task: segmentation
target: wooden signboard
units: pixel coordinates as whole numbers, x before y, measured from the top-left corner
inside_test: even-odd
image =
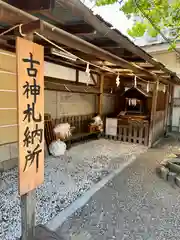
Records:
[[[106,118],[106,135],[115,136],[117,136],[117,118]]]
[[[44,48],[41,46],[30,41],[21,38],[17,38],[16,47],[17,63],[17,67],[18,111],[18,132],[19,154],[19,191],[20,195],[24,195],[34,189],[39,185],[43,183],[44,179],[44,67]]]

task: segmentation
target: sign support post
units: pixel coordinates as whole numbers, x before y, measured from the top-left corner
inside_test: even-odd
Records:
[[[32,190],[32,191],[21,196],[21,217],[22,235],[21,240],[29,240],[34,238],[35,236],[35,219],[36,201],[36,190]]]
[[[30,37],[30,41],[18,37],[16,41],[17,71],[18,111],[18,134],[19,156],[19,193],[21,197],[21,210],[22,232],[21,240],[32,240],[35,235],[35,221],[36,199],[36,187],[43,183],[44,179],[44,71],[43,67],[44,59],[44,48],[41,46],[32,42],[33,35],[27,35]]]

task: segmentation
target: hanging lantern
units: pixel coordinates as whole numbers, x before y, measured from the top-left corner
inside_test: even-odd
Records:
[[[120,85],[120,81],[119,72],[118,75],[116,79],[116,83],[117,87]]]

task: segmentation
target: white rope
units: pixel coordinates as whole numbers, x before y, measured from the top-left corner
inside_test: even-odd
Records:
[[[1,33],[0,36],[0,37],[4,35],[9,32],[10,32],[15,29],[19,27],[19,25],[20,24],[16,25]]]
[[[114,71],[110,69],[109,70],[107,66],[106,68],[100,66],[87,61],[73,54],[61,47],[45,37],[45,36],[42,35],[37,32],[35,32],[35,34],[52,45],[58,49],[59,49],[64,52],[71,56],[80,60],[85,63],[95,67],[103,70],[106,71],[113,73],[116,75],[117,75],[117,72]]]
[[[52,45],[58,49],[59,49],[64,52],[73,57],[80,60],[88,65],[88,64],[95,67],[105,71],[113,73],[118,76],[119,72],[114,71],[110,69],[107,68],[109,67],[102,67],[100,66],[87,61],[73,54],[61,47],[50,40],[48,39],[44,36],[36,32],[35,33],[35,34]],[[140,80],[147,83],[150,81],[145,80],[138,76],[137,77],[134,73],[134,77],[135,76]],[[152,82],[152,84],[154,84],[157,82]]]
[[[72,56],[72,57],[80,59],[80,58],[66,50],[53,42],[47,38],[37,32],[35,32],[35,34],[44,40],[52,45],[58,49],[59,49],[64,52],[67,53],[67,54]],[[87,63],[84,59],[83,61]]]
[[[59,49],[64,52],[71,56],[76,58],[80,60],[85,63],[100,69],[105,71],[110,72],[118,76],[118,73],[117,72],[110,69],[110,68],[97,65],[87,61],[88,60],[85,60],[73,54],[56,44],[44,36],[37,32],[34,32],[35,34],[52,45],[58,49]],[[19,27],[19,32],[21,36],[25,37],[27,35],[22,33],[22,25],[24,24],[19,24],[15,26],[14,26],[9,29],[5,31],[0,34],[0,37],[13,30],[14,29]],[[142,81],[147,82],[145,83],[149,82],[135,75],[136,77]],[[53,31],[57,28],[55,27],[51,30]],[[153,85],[156,82],[152,82]]]
[[[22,31],[22,25],[24,24],[20,24],[19,27],[19,32],[22,37],[25,37],[26,35],[27,34],[23,34]]]
[[[72,91],[64,84],[65,89],[70,92]]]

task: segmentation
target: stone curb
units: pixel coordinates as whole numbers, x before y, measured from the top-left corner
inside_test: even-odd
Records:
[[[180,186],[180,176],[176,176],[175,181],[176,184],[179,188]]]
[[[156,171],[157,175],[163,179],[171,184],[172,186],[177,185],[179,188],[180,186],[180,175],[177,175],[177,173],[169,171],[170,170],[166,167],[162,165],[158,167],[157,166]]]

